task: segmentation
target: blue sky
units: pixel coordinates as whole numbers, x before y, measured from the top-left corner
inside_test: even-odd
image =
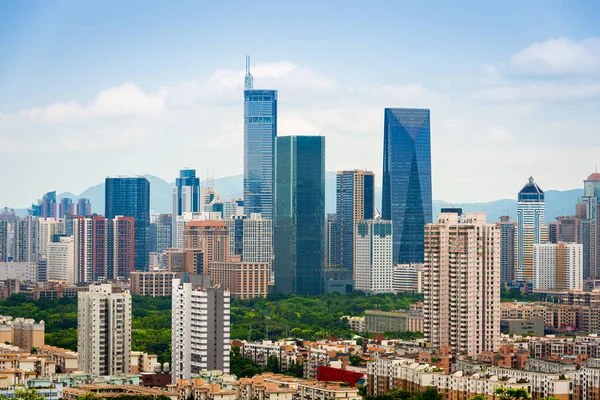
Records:
[[[327,141],[327,169],[368,168],[381,175],[383,107],[431,107],[434,198],[450,201],[485,201],[502,197],[513,197],[531,173],[545,189],[577,188],[599,160],[600,36],[600,3],[592,1],[370,1],[246,1],[196,2],[98,1],[0,1],[0,156],[16,173],[0,175],[0,204],[22,208],[49,190],[79,192],[111,175],[150,173],[171,181],[180,167],[214,168],[216,177],[242,172],[242,77],[245,53],[251,55],[256,87],[280,89],[280,134],[324,134]]]

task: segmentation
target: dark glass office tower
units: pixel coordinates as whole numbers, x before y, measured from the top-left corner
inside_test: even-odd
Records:
[[[106,178],[105,185],[105,218],[112,219],[117,216],[134,217],[134,238],[135,270],[144,271],[148,271],[150,244],[150,183],[145,177],[120,177],[118,178]]]
[[[176,178],[176,183],[172,193],[172,208],[171,245],[170,247],[177,248],[182,239],[178,237],[179,233],[177,229],[177,217],[182,215],[185,212],[195,212],[204,211],[200,209],[200,178],[196,176],[196,171],[193,169],[184,169],[180,171],[180,176]]]
[[[338,246],[340,267],[349,272],[349,279],[353,279],[354,261],[354,240],[356,223],[361,220],[366,220],[373,219],[374,213],[375,192],[374,187],[374,175],[372,171],[356,170],[338,171],[336,179],[336,210],[339,236],[338,237],[339,242]]]
[[[325,230],[325,138],[321,136],[289,136],[276,138],[274,243],[275,261],[275,291],[283,293],[318,294],[323,292],[323,279]]]
[[[248,217],[253,213],[261,213],[262,217],[268,219],[273,219],[273,205],[274,151],[275,139],[277,135],[277,90],[244,90],[244,214]]]
[[[392,220],[394,236],[394,263],[424,262],[424,224],[432,222],[431,160],[430,137],[430,109],[422,109],[386,108],[384,119],[383,178],[382,199],[382,219],[387,220]]]

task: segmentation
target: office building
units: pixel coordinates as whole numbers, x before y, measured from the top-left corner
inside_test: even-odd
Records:
[[[41,200],[38,200],[37,204],[32,204],[32,207],[28,211],[29,215],[37,217],[46,218],[57,218],[56,195],[56,191],[46,193]]]
[[[224,202],[223,218],[228,218],[244,215],[244,202],[242,197],[236,197]]]
[[[539,291],[548,290],[553,290],[570,291],[583,289],[583,245],[575,243],[560,243],[556,244],[548,243],[534,245],[534,289]]]
[[[74,216],[75,215],[75,211],[74,204],[71,198],[61,198],[60,202],[59,203],[59,211],[58,218],[64,218],[68,215]]]
[[[74,241],[72,236],[64,236],[56,235],[53,242],[48,243],[47,248],[47,254],[46,258],[47,262],[47,280],[54,281],[67,282],[73,284],[77,282],[76,277],[75,252]]]
[[[244,238],[244,224],[245,216],[232,216],[234,217],[227,218],[223,220],[227,227],[229,234],[229,255],[236,255],[241,257],[243,252]]]
[[[556,216],[556,222],[548,223],[547,230],[548,228],[548,242],[553,243],[582,243],[581,232],[581,225],[582,219],[578,216]]]
[[[189,212],[198,212],[202,211],[200,201],[200,178],[196,176],[196,171],[193,169],[185,169],[180,171],[180,175],[176,180],[176,184],[173,190],[172,225],[171,232],[172,238],[171,242],[173,247],[176,247],[179,242],[177,226],[177,217]]]
[[[230,370],[230,293],[220,288],[196,288],[190,283],[185,283],[178,279],[174,279],[172,289],[172,379],[174,384],[180,379],[191,379],[202,371],[211,370],[219,370],[227,374]]]
[[[391,221],[387,221],[379,219],[367,220],[357,221],[354,248],[354,258],[355,262],[354,269],[355,290],[360,290],[369,293],[389,293],[393,292],[392,280],[393,274],[393,229]]]
[[[375,197],[374,175],[372,171],[354,170],[350,171],[338,171],[336,178],[336,209],[338,229],[340,268],[349,271],[349,275],[355,277],[354,243],[356,232],[356,225],[358,221],[374,219]]]
[[[326,223],[325,232],[326,236],[325,243],[325,270],[336,269],[340,268],[339,239],[339,226],[337,222],[337,214],[331,213],[326,215]]]
[[[134,243],[135,231],[135,218],[118,216],[112,219],[108,219],[102,216],[94,216],[89,218],[77,217],[74,221],[74,231],[76,274],[76,283],[88,283],[120,278],[128,278],[134,269],[135,261]]]
[[[581,243],[583,244],[584,258],[584,279],[596,279],[600,278],[600,173],[596,172],[588,176],[584,183],[584,192],[583,196],[579,198],[577,206],[577,213],[581,218]]]
[[[89,199],[85,198],[79,198],[77,202],[77,216],[88,217],[92,215],[91,203]]]
[[[423,264],[417,263],[412,264],[399,264],[393,267],[392,278],[392,285],[393,291],[403,293],[423,293]]]
[[[223,288],[224,290],[229,291],[232,298],[241,299],[248,299],[258,297],[266,297],[268,293],[268,285],[270,281],[271,269],[269,263],[258,263],[242,261],[231,261],[227,262],[214,262],[210,264],[210,280],[212,284]]]
[[[130,292],[113,293],[112,284],[95,284],[89,286],[89,292],[79,292],[78,297],[78,354],[79,358],[78,369],[88,374],[104,376],[109,375],[122,375],[130,373],[132,304]]]
[[[425,249],[423,270],[424,312],[424,327],[425,339],[435,347],[450,346],[453,351],[475,356],[484,351],[496,351],[499,345],[500,335],[500,231],[496,224],[486,224],[485,213],[467,213],[464,217],[454,213],[439,213],[438,222],[426,225],[425,232]]]
[[[244,214],[248,216],[253,213],[261,213],[264,219],[273,219],[274,167],[275,139],[277,135],[277,90],[254,90],[250,72],[249,59],[246,68],[247,78],[244,93]]]
[[[262,218],[262,214],[250,214],[250,217],[243,220],[243,244],[242,261],[252,263],[267,263],[272,270],[273,250],[272,240],[273,236],[272,225],[272,220]]]
[[[187,224],[184,231],[184,246],[185,250],[199,250],[198,257],[186,257],[186,263],[193,263],[195,270],[204,275],[209,275],[209,267],[212,262],[225,262],[229,261],[229,232],[224,221],[220,220],[208,220],[206,221],[192,221]]]
[[[516,263],[515,280],[532,285],[534,276],[533,255],[533,244],[544,243],[547,239],[545,224],[545,209],[544,192],[535,182],[532,176],[530,177],[527,184],[522,188],[518,195],[517,212],[517,243],[516,248],[517,252]]]
[[[118,216],[133,217],[135,229],[135,241],[134,245],[135,257],[135,270],[147,270],[149,266],[150,238],[149,232],[150,226],[150,183],[145,177],[120,177],[118,178],[106,178],[105,187],[105,218],[112,219]]]
[[[159,214],[156,218],[156,220],[150,224],[150,252],[161,253],[172,247],[172,228],[173,224],[172,219],[172,214]]]
[[[501,286],[509,282],[513,281],[515,270],[515,236],[517,225],[515,222],[511,222],[509,216],[501,216],[500,220],[497,224],[500,230],[501,262]]]
[[[288,136],[276,138],[275,207],[274,238],[275,291],[283,293],[318,294],[323,292],[323,281],[325,226],[325,138],[321,136]]]
[[[424,225],[432,221],[431,157],[430,140],[430,110],[424,109],[386,108],[384,122],[383,173],[382,200],[382,219],[392,221],[394,233],[394,264],[402,264],[417,262],[423,262]]]

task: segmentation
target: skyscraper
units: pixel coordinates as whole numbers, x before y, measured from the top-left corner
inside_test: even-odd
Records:
[[[583,245],[575,243],[544,243],[544,244],[534,244],[534,289],[539,290],[562,290],[566,291],[579,290],[583,290]]]
[[[178,279],[173,279],[172,286],[172,379],[173,383],[180,379],[191,379],[202,371],[211,370],[220,370],[227,374],[230,368],[230,293],[219,288],[196,288],[190,283],[185,283]]]
[[[274,165],[274,155],[275,139],[277,135],[277,90],[254,90],[253,85],[253,79],[250,71],[249,58],[247,58],[244,97],[244,215],[249,216],[253,213],[260,213],[265,219],[273,219]]]
[[[321,136],[289,136],[276,138],[275,205],[274,232],[275,276],[275,291],[283,293],[318,294],[323,292],[323,281],[325,226],[325,138]]]
[[[59,212],[58,216],[59,218],[63,218],[67,215],[71,215],[71,216],[75,215],[74,210],[74,203],[73,203],[71,198],[63,198],[60,200],[59,207]]]
[[[430,139],[430,110],[425,109],[386,108],[384,122],[383,175],[382,200],[382,219],[392,220],[394,235],[394,263],[402,263],[423,262],[423,254],[424,226],[432,220],[431,158]]]
[[[510,216],[502,216],[500,222],[495,225],[499,226],[501,238],[500,237],[501,253],[501,285],[510,282],[514,279],[515,271],[515,241],[516,223],[510,221]]]
[[[105,189],[105,217],[109,219],[113,219],[117,216],[134,217],[135,241],[134,247],[135,255],[135,270],[139,270],[144,271],[148,269],[149,263],[150,237],[149,233],[150,217],[150,182],[144,177],[120,177],[116,178],[106,178]]]
[[[198,271],[205,275],[210,275],[209,267],[211,262],[224,262],[229,261],[229,253],[230,249],[229,240],[229,231],[224,221],[220,220],[210,220],[206,221],[192,221],[187,224],[184,231],[184,248],[187,250],[198,250],[202,260],[190,260],[186,259],[187,263],[193,262],[201,265],[196,265]]]
[[[89,286],[88,292],[78,292],[78,369],[88,374],[101,376],[114,375],[124,375],[130,373],[131,333],[132,307],[131,296],[129,292],[113,293],[111,284],[97,284]]]
[[[356,170],[349,171],[338,171],[336,178],[336,208],[339,237],[340,264],[340,268],[350,272],[350,277],[353,277],[354,265],[354,250],[355,230],[357,221],[373,219],[375,204],[374,174],[370,171]]]
[[[177,216],[181,216],[185,212],[197,212],[201,211],[200,194],[200,178],[196,176],[196,171],[193,169],[185,169],[180,171],[180,175],[176,180],[176,184],[173,190],[173,204],[172,221],[171,236],[172,238],[170,247],[176,247],[178,242]]]
[[[71,284],[77,283],[76,276],[76,267],[74,249],[74,241],[72,236],[66,236],[58,234],[53,238],[54,240],[47,245],[47,262],[46,266],[47,270],[47,279],[56,281],[67,282]]]
[[[45,194],[41,200],[38,200],[37,204],[32,204],[32,208],[28,209],[28,213],[33,216],[45,218],[56,218],[57,214],[56,203],[56,191],[52,191]]]
[[[465,217],[454,213],[440,213],[437,223],[428,224],[425,229],[425,249],[423,271],[424,311],[424,330],[426,341],[431,343],[434,347],[451,346],[453,351],[473,355],[477,355],[484,351],[498,351],[500,335],[500,232],[496,224],[486,224],[485,213],[467,213]]]
[[[583,247],[583,258],[584,280],[589,278],[596,279],[600,278],[600,173],[592,173],[584,182],[584,195],[580,197],[577,206],[578,214],[582,217],[580,234]]]
[[[518,195],[517,212],[517,250],[515,279],[520,282],[529,283],[533,284],[534,276],[533,249],[534,244],[543,243],[546,239],[546,231],[544,223],[545,209],[544,192],[535,182],[532,176],[530,177],[527,184],[522,188]]]
[[[393,263],[392,259],[393,241],[393,232],[391,221],[387,221],[378,219],[356,221],[355,246],[354,251],[355,255],[354,276],[356,290],[361,290],[368,293],[391,293],[393,290]]]
[[[92,215],[91,207],[91,203],[89,199],[85,198],[79,198],[77,202],[77,216],[80,216],[87,217]]]
[[[339,226],[337,222],[337,213],[331,213],[326,215],[326,225],[325,232],[326,236],[325,243],[325,270],[334,269],[340,269],[339,238]]]
[[[172,234],[172,214],[159,214],[155,222],[150,224],[150,251],[160,253],[164,252],[167,248],[171,248]]]

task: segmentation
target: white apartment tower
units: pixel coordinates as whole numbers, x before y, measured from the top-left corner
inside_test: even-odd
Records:
[[[178,279],[174,279],[172,291],[172,377],[173,383],[180,379],[191,379],[202,371],[211,370],[219,370],[229,374],[230,364],[230,293],[219,288],[196,289],[189,283],[185,283]]]
[[[272,239],[273,235],[272,230],[272,220],[262,218],[261,213],[252,213],[249,218],[245,219],[243,223],[243,254],[242,258],[244,262],[255,263],[267,263],[272,266],[273,248]]]
[[[560,243],[556,244],[548,243],[534,245],[534,289],[539,290],[583,290],[583,245],[575,243]]]
[[[370,293],[388,293],[393,292],[393,234],[391,221],[378,219],[357,221],[355,230],[354,249],[354,267],[355,289]]]
[[[27,216],[20,219],[16,222],[15,240],[16,244],[15,258],[14,261],[31,262],[37,262],[39,258],[38,250],[39,234],[39,226],[37,218],[32,216]]]
[[[423,278],[424,304],[424,331],[426,340],[435,347],[444,346],[451,346],[454,351],[476,356],[484,351],[495,351],[499,348],[500,330],[500,229],[494,224],[486,224],[485,213],[468,213],[464,216],[460,216],[456,213],[439,213],[438,223],[426,224],[425,231]]]
[[[75,255],[75,246],[73,236],[61,236],[58,241],[48,243],[46,247],[47,273],[47,281],[54,281],[67,282],[72,284],[77,283]]]
[[[111,375],[128,374],[130,370],[131,336],[131,315],[132,307],[131,296],[128,291],[121,293],[113,293],[111,284],[95,284],[90,286],[88,292],[79,292],[78,297],[78,369],[93,375]]]
[[[49,243],[51,243],[55,234],[65,234],[65,227],[63,219],[47,218],[39,218],[38,221],[39,236],[38,247],[38,256],[47,256],[47,247]]]

